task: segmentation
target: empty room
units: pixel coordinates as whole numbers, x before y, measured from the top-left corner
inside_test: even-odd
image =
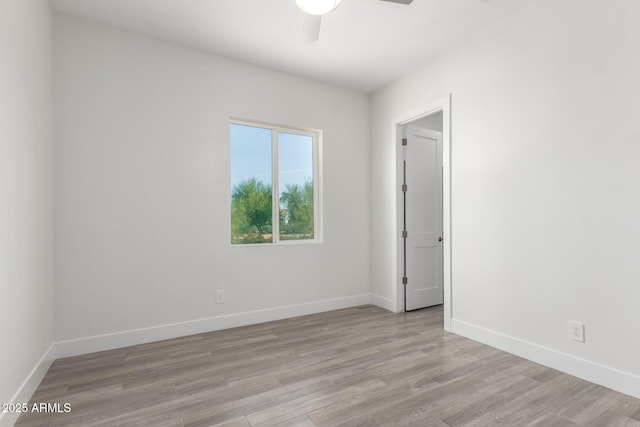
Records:
[[[0,0],[0,326],[0,427],[417,426],[421,427],[496,426],[640,426],[640,1],[629,0]]]

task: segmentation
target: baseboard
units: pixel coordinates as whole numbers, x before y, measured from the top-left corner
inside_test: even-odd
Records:
[[[69,357],[168,339],[231,328],[335,310],[364,305],[373,303],[371,294],[362,294],[353,296],[331,299],[240,313],[219,316],[152,327],[58,342],[54,345],[56,358]]]
[[[394,305],[392,299],[373,294],[371,296],[371,303],[379,307],[387,310],[393,312],[395,312]]]
[[[9,402],[4,403],[28,403],[47,372],[55,357],[54,351],[55,347],[52,343],[24,381]],[[18,419],[20,413],[4,413],[0,412],[0,427],[12,427]]]
[[[549,348],[456,319],[452,319],[451,324],[452,332],[473,340],[524,358],[585,380],[640,399],[640,377],[624,371],[584,359]]]

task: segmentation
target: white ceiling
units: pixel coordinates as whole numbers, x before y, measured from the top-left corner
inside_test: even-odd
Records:
[[[319,42],[309,43],[302,41],[303,13],[299,11],[292,0],[51,0],[55,10],[186,45],[222,56],[368,93],[376,90],[424,62],[444,49],[483,27],[523,6],[531,0],[416,0],[409,6],[374,0],[343,0],[338,9],[323,18]]]

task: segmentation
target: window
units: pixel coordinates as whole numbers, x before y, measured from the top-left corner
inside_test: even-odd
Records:
[[[261,124],[233,121],[230,130],[231,152],[231,243],[235,245],[274,243],[298,241],[318,241],[318,214],[319,210],[318,183],[318,132],[299,130]]]

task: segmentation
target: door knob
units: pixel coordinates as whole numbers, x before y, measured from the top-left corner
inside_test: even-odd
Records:
[[[440,235],[438,238],[439,243],[440,242],[444,241],[443,240],[443,239]]]

